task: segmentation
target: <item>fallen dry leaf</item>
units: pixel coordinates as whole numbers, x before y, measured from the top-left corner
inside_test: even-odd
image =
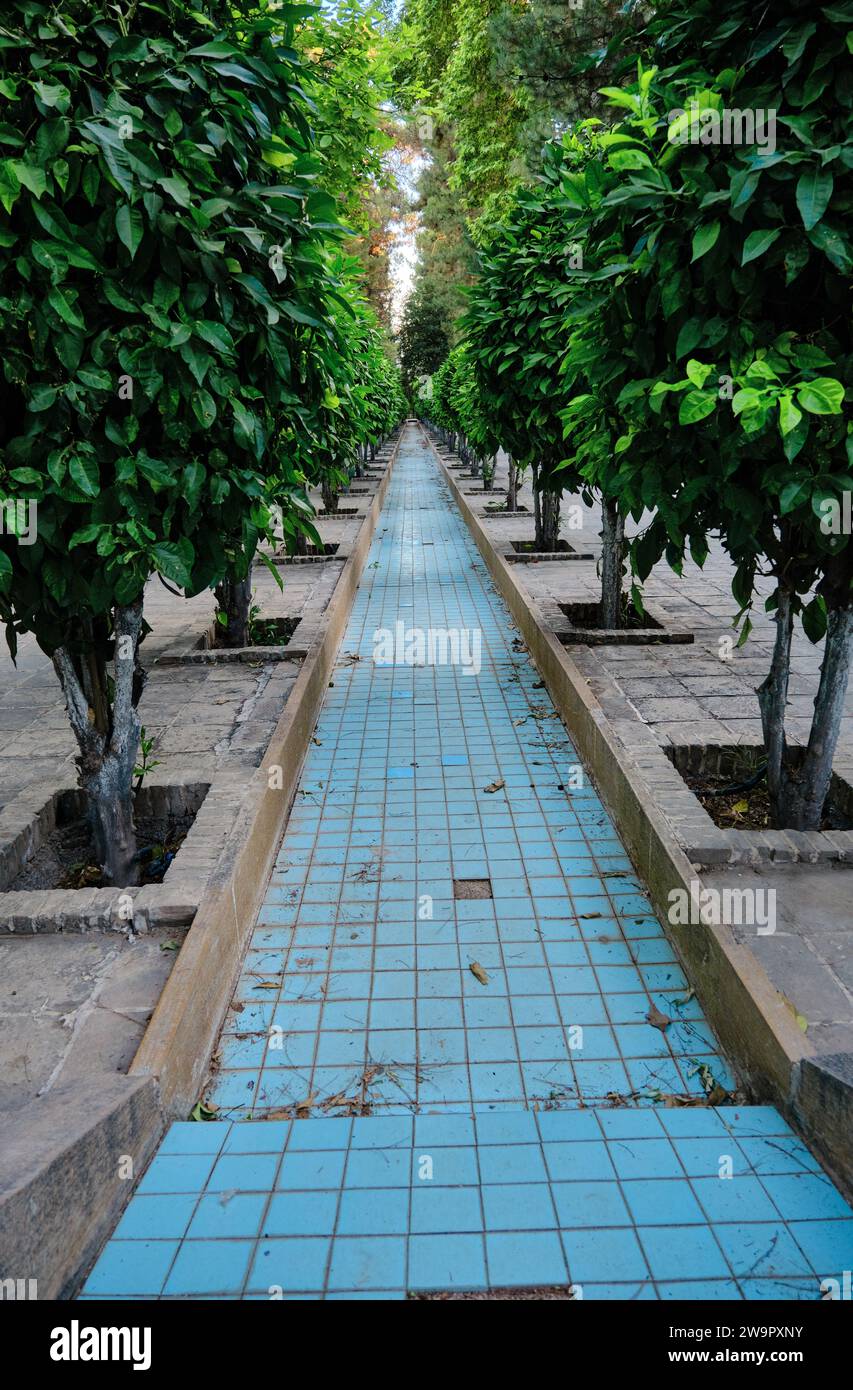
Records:
[[[489,976],[483,968],[478,962],[475,961],[470,963],[469,968],[474,977],[484,986],[488,984],[489,980]]]
[[[505,780],[501,779],[490,784],[483,789],[485,793],[494,793],[504,788],[505,786]]]
[[[646,1016],[646,1021],[654,1027],[659,1029],[662,1033],[666,1031],[672,1020],[664,1014],[652,1003],[650,1008]]]

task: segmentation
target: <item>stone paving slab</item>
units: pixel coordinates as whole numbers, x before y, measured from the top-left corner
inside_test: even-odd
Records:
[[[579,771],[574,751],[416,428],[409,426],[269,890],[253,936],[207,1097],[219,1107],[216,1123],[174,1125],[86,1286],[84,1297],[395,1297],[426,1289],[582,1285],[585,1297],[812,1298],[853,1259],[853,1212],[773,1108],[700,1106],[704,1073],[730,1090],[736,1086],[598,797]],[[376,632],[400,623],[411,629],[479,632],[482,666],[466,675],[464,664],[396,664],[376,659]],[[457,896],[461,879],[489,880],[491,897]],[[653,1005],[674,1020],[667,1027],[646,1018]]]

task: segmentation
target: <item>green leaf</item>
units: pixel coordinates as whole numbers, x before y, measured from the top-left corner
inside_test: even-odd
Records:
[[[741,264],[745,265],[763,255],[782,233],[780,228],[755,231],[749,234],[745,240],[742,255]]]
[[[696,359],[690,359],[686,366],[686,374],[690,382],[701,390],[714,369],[711,365],[702,363]]]
[[[21,161],[12,161],[12,168],[21,185],[27,188],[39,200],[47,190],[47,182],[45,171],[40,167]]]
[[[309,325],[320,328],[324,327],[323,321],[314,315],[300,308],[296,305],[289,301],[283,301],[280,306],[281,309],[289,318],[298,323]]]
[[[79,529],[73,533],[68,543],[69,550],[76,548],[78,545],[88,543],[96,539],[99,535],[103,526],[99,523],[91,524]]]
[[[717,398],[715,394],[692,389],[681,399],[678,418],[680,424],[690,424],[695,423],[707,417],[713,413],[717,404]]]
[[[158,572],[182,588],[189,588],[192,578],[192,569],[196,553],[191,543],[186,537],[177,542],[164,541],[152,546],[152,556]]]
[[[204,389],[200,389],[193,393],[192,402],[193,410],[202,427],[209,428],[215,422],[217,412],[216,405],[210,393]]]
[[[834,184],[833,176],[830,170],[813,166],[798,179],[796,190],[796,202],[806,231],[810,231],[822,218],[830,201]]]
[[[130,253],[131,260],[134,258],[143,236],[143,223],[140,211],[129,204],[123,204],[118,209],[115,216],[116,230],[120,239]]]
[[[804,606],[801,616],[802,626],[807,637],[814,644],[819,642],[826,636],[827,622],[827,608],[823,596],[817,595],[810,603]]]
[[[803,409],[811,414],[826,415],[840,413],[845,392],[842,383],[833,378],[818,378],[797,386],[797,398]]]
[[[97,497],[100,491],[99,469],[95,457],[88,453],[78,453],[71,457],[69,464],[69,475],[80,492],[89,497]]]
[[[41,384],[33,389],[28,399],[27,408],[34,413],[49,409],[57,399],[57,388]]]
[[[779,399],[780,427],[781,434],[785,436],[795,429],[802,418],[802,413],[793,402],[792,392],[784,392]]]
[[[69,325],[80,329],[85,328],[85,321],[75,304],[66,292],[60,286],[54,286],[48,291],[47,301],[57,314]]]
[[[698,318],[694,317],[687,320],[683,325],[679,333],[676,345],[676,359],[679,360],[688,353],[693,351],[701,342],[704,323]]]
[[[694,262],[698,260],[710,251],[717,241],[721,230],[721,224],[719,220],[704,224],[694,233],[692,245],[692,254],[691,261]]]

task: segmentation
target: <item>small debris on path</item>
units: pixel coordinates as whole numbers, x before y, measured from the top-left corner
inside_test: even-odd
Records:
[[[648,1023],[662,1032],[665,1032],[672,1022],[670,1018],[664,1014],[652,1003],[648,1012],[645,1017]]]

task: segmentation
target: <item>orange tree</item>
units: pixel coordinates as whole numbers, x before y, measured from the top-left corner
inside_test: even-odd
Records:
[[[7,534],[0,540],[0,607],[12,652],[21,633],[31,632],[55,665],[79,749],[78,764],[98,857],[108,882],[133,883],[136,860],[131,787],[138,746],[144,587],[152,573],[190,593],[246,574],[259,539],[269,528],[264,484],[280,468],[272,446],[298,406],[308,378],[296,365],[304,325],[323,330],[327,206],[314,189],[317,168],[297,55],[269,37],[289,5],[269,11],[264,0],[245,13],[218,0],[187,7],[179,0],[122,9],[100,0],[10,0],[0,23],[0,93],[3,97],[0,172],[0,310],[5,338],[0,395],[0,487],[7,499],[26,498],[37,503],[37,537],[26,547]]]
[[[632,564],[641,581],[663,555],[679,571],[687,549],[703,564],[712,534],[718,534],[735,567],[733,588],[747,638],[759,577],[770,576],[776,639],[770,671],[758,692],[767,755],[769,791],[777,825],[818,829],[830,783],[853,646],[853,544],[843,519],[853,483],[851,432],[843,407],[853,379],[849,301],[853,256],[849,217],[853,188],[853,84],[849,79],[853,8],[847,3],[816,8],[796,0],[760,10],[740,0],[720,11],[711,0],[669,0],[658,8],[646,36],[650,58],[630,84],[607,93],[625,118],[599,140],[590,165],[561,178],[579,230],[594,253],[601,248],[625,265],[587,315],[568,315],[569,351],[563,374],[574,395],[563,411],[571,450],[585,477],[639,519],[648,507],[654,517],[632,542]],[[798,619],[812,641],[826,640],[808,746],[796,751],[786,743],[785,720],[793,629]],[[608,446],[602,447],[602,400],[610,411]],[[609,374],[620,357],[623,373]]]

